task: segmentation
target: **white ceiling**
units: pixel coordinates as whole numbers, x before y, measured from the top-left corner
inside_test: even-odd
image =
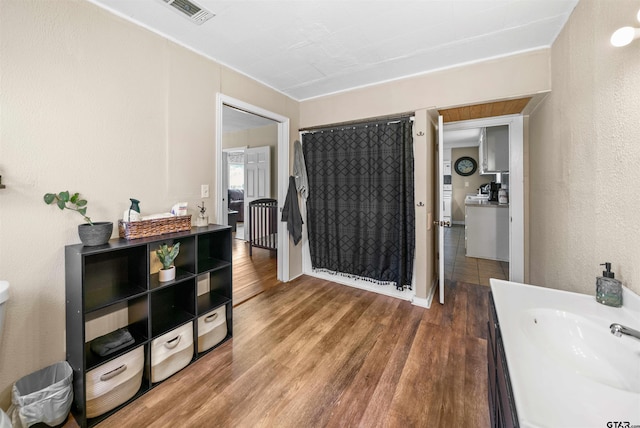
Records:
[[[198,5],[217,15],[201,25],[196,25],[160,0],[89,0],[99,5],[290,96],[298,101],[463,64],[551,46],[579,0],[333,0],[245,1],[192,0]]]

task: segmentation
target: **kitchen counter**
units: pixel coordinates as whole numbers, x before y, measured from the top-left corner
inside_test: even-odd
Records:
[[[504,349],[512,391],[520,427],[524,428],[559,427],[585,427],[630,426],[640,423],[640,340],[629,336],[615,337],[610,331],[611,323],[619,323],[631,328],[640,329],[640,296],[623,287],[623,308],[614,308],[597,303],[594,296],[499,280],[491,279],[491,288]]]
[[[508,208],[510,204],[499,204],[499,203],[495,201],[477,200],[466,200],[465,203],[466,206],[483,207],[493,207]]]
[[[510,210],[501,208],[508,208],[508,205],[501,205],[496,202],[490,202],[486,200],[469,200],[472,198],[467,198],[465,205],[465,240],[466,256],[471,257],[502,261],[509,261],[509,218]]]

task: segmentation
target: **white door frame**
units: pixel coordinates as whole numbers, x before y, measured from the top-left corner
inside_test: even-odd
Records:
[[[228,224],[227,201],[227,191],[222,187],[225,168],[222,163],[222,140],[223,104],[254,114],[270,119],[277,122],[278,136],[278,190],[277,201],[281,211],[286,197],[289,175],[289,138],[290,122],[288,118],[218,92],[216,98],[216,150],[215,154],[216,160],[216,187],[217,221],[221,224]],[[289,243],[286,223],[278,221],[277,277],[278,280],[285,282],[289,280]]]
[[[524,283],[524,161],[524,139],[523,118],[522,114],[516,114],[448,123],[444,125],[446,130],[460,130],[490,126],[509,125],[509,207],[510,215],[509,252],[509,280]]]
[[[443,116],[438,114],[437,138],[436,145],[437,149],[438,163],[436,170],[436,179],[438,199],[438,228],[437,232],[438,240],[438,272],[439,294],[439,303],[444,305],[445,297],[445,283],[444,260],[444,227],[450,227],[450,224],[446,225],[444,221],[444,185],[442,176],[444,168],[444,131]]]

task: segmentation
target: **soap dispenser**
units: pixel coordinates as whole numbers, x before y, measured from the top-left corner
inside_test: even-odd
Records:
[[[596,288],[596,300],[602,304],[614,307],[622,307],[622,285],[620,281],[614,278],[614,274],[611,270],[611,263],[607,262],[600,265],[605,267],[606,271],[603,271],[603,276],[597,277]]]

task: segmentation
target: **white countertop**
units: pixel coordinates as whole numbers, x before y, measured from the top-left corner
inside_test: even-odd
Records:
[[[495,207],[508,208],[510,204],[499,204],[497,201],[473,200],[470,201],[469,200],[465,201],[465,206],[482,207]]]
[[[500,204],[496,201],[489,201],[489,195],[485,194],[467,194],[465,198],[465,206],[492,207],[509,207],[509,204]]]
[[[640,340],[628,336],[616,337],[610,333],[609,325],[618,323],[640,331],[640,297],[623,287],[623,308],[613,308],[597,303],[594,295],[587,295],[499,280],[491,279],[491,288],[501,331],[520,427],[587,427],[628,426],[607,424],[614,421],[629,422],[630,426],[640,425]]]

